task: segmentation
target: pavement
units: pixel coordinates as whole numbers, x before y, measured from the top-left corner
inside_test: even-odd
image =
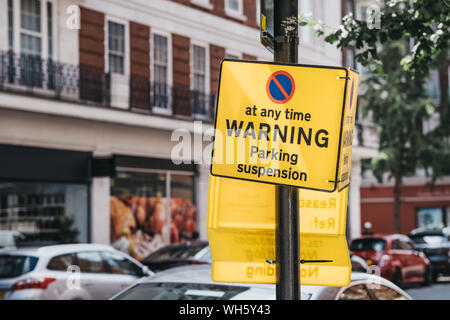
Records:
[[[437,283],[433,283],[432,285],[428,286],[415,286],[403,289],[414,299],[421,300],[450,300],[450,277],[440,277]]]

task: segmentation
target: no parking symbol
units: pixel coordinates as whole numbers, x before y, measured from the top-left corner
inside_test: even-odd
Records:
[[[277,71],[270,76],[267,82],[267,88],[266,88],[268,96],[274,103],[281,104],[287,103],[293,96],[295,91],[295,83],[293,78],[288,72],[282,71]]]

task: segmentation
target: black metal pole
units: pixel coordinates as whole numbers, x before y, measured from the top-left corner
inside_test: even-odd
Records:
[[[278,206],[276,216],[276,249],[277,275],[276,296],[277,300],[300,300],[299,250],[300,249],[299,236],[298,193],[298,188],[292,187],[278,186]],[[298,64],[298,0],[274,0],[274,62]]]

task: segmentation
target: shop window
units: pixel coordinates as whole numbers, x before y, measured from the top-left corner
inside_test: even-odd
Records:
[[[197,222],[194,187],[194,176],[191,172],[175,173],[165,171],[143,172],[135,172],[130,169],[126,171],[119,171],[112,183],[110,207],[111,213],[111,242],[114,247],[127,253],[140,261],[161,247],[169,244],[190,240],[197,235]]]
[[[111,241],[113,246],[129,254],[135,258],[141,260],[156,250],[170,243],[168,221],[168,207],[166,197],[167,183],[166,172],[161,172],[151,173],[120,171],[114,180],[111,192],[110,208],[111,212]]]
[[[417,212],[417,227],[422,228],[441,228],[445,226],[444,219],[443,208],[420,208]]]
[[[171,226],[170,231],[171,239],[171,243],[175,243],[192,239],[197,230],[196,208],[194,204],[194,178],[190,175],[181,175],[171,174],[171,196],[170,200],[171,220]]]
[[[88,219],[88,185],[68,184],[36,183],[2,182],[0,186],[0,230],[13,230],[23,234],[25,238],[20,241],[20,245],[45,245],[63,243],[88,242],[88,231],[87,227]]]
[[[227,50],[226,57],[228,59],[232,59],[237,60],[241,59],[241,55],[238,53],[232,52],[228,52]]]

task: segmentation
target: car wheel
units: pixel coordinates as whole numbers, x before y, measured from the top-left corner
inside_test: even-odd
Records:
[[[403,277],[401,271],[401,269],[397,268],[394,273],[393,277],[393,281],[397,286],[402,287],[403,285]]]
[[[425,271],[424,278],[424,282],[422,284],[423,286],[427,286],[431,284],[435,279],[435,275],[431,269],[431,267],[427,267]]]

